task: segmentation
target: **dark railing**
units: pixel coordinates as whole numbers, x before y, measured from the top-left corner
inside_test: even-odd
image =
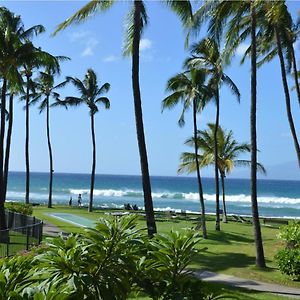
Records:
[[[6,210],[5,212],[6,220],[6,224],[7,230],[0,230],[0,257],[11,256],[21,251],[28,250],[33,246],[39,245],[42,241],[43,223],[42,221],[34,217]]]

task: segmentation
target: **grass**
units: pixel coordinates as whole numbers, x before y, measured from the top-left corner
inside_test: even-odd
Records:
[[[258,299],[261,300],[285,300],[289,299],[285,296],[279,296],[272,294],[261,292],[247,290],[236,288],[229,287],[222,284],[217,284],[202,282],[204,283],[200,283],[203,285],[204,292],[205,290],[207,294],[212,294],[215,296],[221,295],[226,296],[228,296],[221,299],[251,300]],[[133,297],[129,299],[131,300],[135,299],[142,300],[151,300],[149,299],[151,298],[147,297],[137,296],[139,297]]]
[[[21,251],[22,251],[26,250],[27,238],[26,233],[23,233],[9,230],[9,244],[3,243],[0,244],[0,257],[4,257],[8,255],[9,256],[11,256]],[[37,240],[33,237],[29,237],[29,241],[28,241],[30,245],[37,244]]]
[[[191,268],[208,270],[210,271],[232,275],[244,278],[296,287],[300,288],[300,282],[294,282],[279,272],[274,261],[274,255],[282,246],[276,237],[279,229],[267,227],[262,227],[262,231],[267,268],[263,270],[255,268],[255,251],[252,225],[233,222],[225,224],[221,224],[221,232],[214,231],[214,222],[213,217],[208,217],[207,227],[209,239],[200,241],[198,248],[199,252],[192,262]],[[56,219],[46,214],[53,212],[65,212],[75,214],[95,221],[101,217],[108,217],[104,211],[96,211],[92,213],[88,213],[86,209],[80,208],[58,207],[51,209],[43,207],[38,207],[33,209],[35,216],[48,221],[58,226],[62,231],[71,232],[81,232],[83,229]],[[174,230],[180,231],[197,225],[197,221],[170,219],[166,222],[162,222],[157,219],[157,224],[158,232],[162,233]],[[138,226],[145,227],[145,221],[141,219]]]

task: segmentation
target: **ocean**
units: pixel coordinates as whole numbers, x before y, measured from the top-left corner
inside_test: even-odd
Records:
[[[151,176],[153,202],[156,210],[173,210],[178,211],[185,210],[188,212],[200,212],[200,207],[197,191],[197,185],[196,178],[180,176],[175,177]],[[300,217],[300,181],[274,180],[258,180],[258,198],[260,215],[264,216],[285,217],[296,218]],[[140,176],[114,175],[96,175],[94,195],[94,207],[108,207],[121,208],[126,203],[135,204],[142,209],[143,205],[143,198],[141,180]],[[53,185],[53,204],[68,204],[70,197],[73,199],[73,205],[77,205],[77,200],[78,194],[82,194],[82,204],[87,206],[89,198],[90,174],[73,174],[55,173]],[[250,187],[250,181],[246,179],[225,179],[227,211],[230,214],[251,215]],[[46,204],[48,197],[48,173],[31,173],[31,181],[30,198],[31,202]],[[7,199],[14,201],[24,201],[25,181],[25,172],[10,172],[9,177]],[[203,178],[204,195],[207,213],[213,213],[215,210],[215,201],[214,178]]]

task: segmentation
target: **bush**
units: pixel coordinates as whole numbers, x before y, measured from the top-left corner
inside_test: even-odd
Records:
[[[20,213],[26,215],[32,215],[33,211],[32,206],[31,204],[27,204],[16,202],[8,202],[5,204],[5,208],[13,212]]]
[[[137,216],[132,215],[108,221],[103,218],[98,222],[95,229],[86,229],[82,235],[70,235],[65,241],[61,236],[47,240],[45,248],[6,260],[0,269],[0,299],[23,299],[32,300],[41,299],[45,300],[82,299],[127,299],[134,294],[148,296],[153,299],[162,299],[167,300],[176,299],[180,300],[208,299],[204,294],[201,282],[193,277],[187,268],[195,251],[195,247],[199,240],[198,234],[188,231],[184,233],[172,232],[168,234],[156,235],[150,240],[136,225]]]
[[[295,222],[291,222],[289,225],[282,227],[278,236],[278,237],[284,241],[285,241],[287,247],[292,248],[300,248],[300,222],[293,221]]]
[[[300,280],[300,249],[293,249],[287,248],[279,251],[276,256],[276,260],[279,268],[282,273],[287,275],[291,277],[291,279],[296,280]]]
[[[293,222],[288,225],[283,227],[280,232],[278,236],[280,238],[285,242],[285,248],[281,250],[276,254],[275,258],[280,272],[289,276],[294,280],[300,280],[300,222]]]

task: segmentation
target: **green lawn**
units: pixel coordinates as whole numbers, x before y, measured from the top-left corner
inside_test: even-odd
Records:
[[[251,291],[246,291],[242,289],[234,288],[230,287],[220,284],[206,283],[204,282],[202,283],[204,290],[207,290],[207,293],[210,294],[212,293],[214,296],[221,295],[228,296],[221,299],[251,300],[258,299],[261,300],[286,300],[291,299],[283,296],[275,296],[274,294],[270,294],[261,292]],[[140,300],[150,300],[150,298],[146,297],[134,297],[129,300],[137,299]]]
[[[262,227],[262,231],[267,268],[264,270],[260,270],[255,267],[255,251],[253,237],[253,230],[252,225],[237,223],[232,221],[227,224],[221,224],[221,232],[214,231],[214,222],[213,217],[209,217],[207,222],[208,234],[209,239],[201,241],[198,246],[199,252],[193,261],[191,267],[197,269],[203,269],[226,274],[234,275],[239,277],[297,287],[300,287],[300,282],[295,282],[290,280],[278,271],[274,262],[274,256],[278,249],[282,246],[276,237],[278,233],[278,229],[267,227]],[[52,212],[65,212],[79,215],[96,221],[100,217],[108,217],[104,211],[97,211],[89,214],[86,209],[80,208],[58,207],[51,209],[43,207],[36,207],[34,210],[34,215],[39,218],[47,220],[56,225],[66,232],[79,232],[83,229],[48,216],[47,213]],[[160,222],[158,218],[157,226],[160,233],[170,231],[171,229],[180,231],[197,225],[196,221],[171,219],[161,222],[167,218],[162,218]],[[141,218],[139,225],[145,228],[145,221]]]
[[[1,243],[0,246],[0,257],[6,257],[8,252],[8,256],[11,256],[21,251],[27,250],[26,249],[27,238],[26,234],[22,234],[21,232],[11,231],[9,231],[9,245]],[[32,245],[37,244],[37,240],[33,237],[29,237],[29,244]]]

